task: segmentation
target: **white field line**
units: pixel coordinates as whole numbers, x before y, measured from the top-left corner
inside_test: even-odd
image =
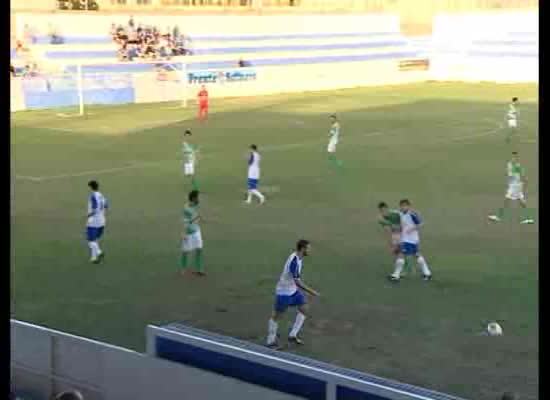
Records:
[[[161,161],[141,162],[133,163],[129,165],[105,169],[84,171],[77,173],[72,173],[55,175],[39,177],[32,176],[16,175],[16,179],[20,180],[24,180],[36,182],[41,182],[46,181],[63,179],[68,178],[88,176],[96,175],[113,173],[126,170],[142,168],[150,166],[153,166],[168,162],[173,162],[176,160],[165,160]]]
[[[489,136],[503,129],[502,127],[498,127],[490,130],[475,134],[468,135],[452,138],[441,139],[441,140],[430,142],[429,145],[436,144],[449,143],[467,140],[474,138]]]
[[[139,126],[139,127],[122,130],[113,129],[106,125],[95,126],[101,129],[100,134],[129,134],[162,127],[166,127],[183,122],[188,121],[188,119],[183,119],[180,118],[172,120],[162,120],[154,121],[148,124]],[[83,129],[77,128],[72,129],[68,128],[56,127],[48,127],[26,126],[21,126],[21,127],[34,129],[39,130],[44,130],[56,132],[81,133],[98,133],[97,131],[91,130],[88,128]],[[16,129],[20,127],[18,125],[14,125]]]
[[[83,171],[82,172],[36,177],[38,176],[18,175],[14,176],[17,180],[21,180],[35,182],[39,182],[64,179],[76,177],[91,176],[95,176],[103,174],[109,174],[127,170],[136,169],[159,165],[165,163],[179,162],[179,159],[169,159],[165,160],[145,162],[136,162],[129,165],[104,169]],[[313,145],[318,145],[325,142],[319,141],[312,142],[295,143],[280,145],[266,146],[261,149],[267,152],[286,150],[294,148],[305,147]],[[371,132],[360,136],[362,137],[366,137],[383,135],[383,132]],[[202,159],[211,157],[213,155],[207,155],[205,156],[201,156]]]
[[[36,182],[40,182],[87,176],[95,176],[105,174],[109,174],[127,170],[143,168],[160,165],[166,163],[179,162],[179,159],[169,159],[165,160],[144,162],[136,162],[129,165],[105,169],[84,171],[76,173],[71,173],[47,176],[35,176],[17,175],[14,177],[18,180]],[[269,145],[260,149],[266,152],[286,150],[297,148],[307,147],[324,143],[327,140],[319,141],[313,141],[298,143],[292,143],[280,145]],[[481,137],[488,136],[502,129],[501,127],[475,134],[447,139],[443,139],[439,141],[431,142],[430,144],[437,144],[448,143]],[[355,137],[372,137],[390,134],[390,132],[370,132],[362,135],[352,136]],[[201,156],[202,159],[211,157],[213,155]],[[354,145],[361,145],[355,142]]]
[[[62,132],[73,133],[78,132],[77,130],[64,128],[57,128],[41,127],[25,126],[21,126],[21,129],[22,128],[29,129],[27,128],[38,130],[43,130],[57,132],[57,133]],[[15,125],[16,130],[17,129],[20,128],[20,126]]]

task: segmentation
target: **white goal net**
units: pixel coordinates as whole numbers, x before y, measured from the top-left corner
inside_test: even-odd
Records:
[[[23,80],[22,85],[29,108],[47,108],[55,110],[56,114],[61,117],[73,117],[82,116],[89,112],[90,106],[141,103],[171,102],[170,107],[178,108],[187,106],[187,79],[185,65],[181,63],[175,63],[163,61],[152,62],[105,64],[68,65],[64,67],[61,72],[49,73],[43,73]]]

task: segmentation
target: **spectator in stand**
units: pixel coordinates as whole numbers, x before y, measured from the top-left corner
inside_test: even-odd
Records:
[[[118,53],[118,57],[119,61],[127,61],[128,59],[128,57],[127,44],[125,44],[119,49]]]
[[[246,61],[242,58],[240,58],[238,64],[239,67],[241,68],[246,67],[250,67],[252,64],[248,61]]]
[[[78,391],[67,391],[60,393],[52,399],[55,400],[84,400],[84,398],[82,394]]]
[[[134,21],[134,17],[132,16],[130,16],[130,18],[128,22],[128,26],[133,29],[135,25]]]
[[[24,42],[20,40],[17,40],[16,43],[16,49],[15,49],[17,54],[19,54],[22,52],[28,52],[29,50],[24,44]]]
[[[112,38],[112,40],[116,41],[118,38],[118,29],[115,23],[112,23],[111,26],[110,30],[110,34]]]
[[[133,61],[134,59],[139,57],[139,52],[136,44],[128,44],[127,47],[127,57],[128,61]]]
[[[48,27],[50,39],[50,44],[63,44],[64,40],[57,27],[55,26],[51,23],[49,23],[49,29]]]
[[[169,59],[173,56],[175,55],[174,49],[172,44],[173,43],[169,41],[168,44],[166,51],[167,51],[167,55],[166,58]]]
[[[127,38],[127,42],[131,44],[138,44],[140,43],[139,32],[134,30],[132,30],[128,32]]]
[[[179,33],[179,28],[174,25],[174,37],[170,32],[169,26],[165,33],[161,33],[156,26],[152,26],[134,23],[132,28],[129,23],[126,29],[120,26],[116,28],[116,34],[112,34],[115,29],[115,25],[111,24],[111,33],[113,37],[113,41],[119,46],[118,55],[120,60],[132,60],[136,58],[167,59],[174,56],[193,54],[186,46],[186,38]]]
[[[22,69],[22,70],[21,74],[23,78],[26,78],[30,76],[30,73],[31,69],[29,64],[25,64],[25,65]]]
[[[154,47],[153,43],[151,39],[150,39],[146,41],[145,48],[145,53],[144,51],[145,58],[149,58],[154,59],[156,58],[156,51]]]
[[[24,29],[24,41],[27,43],[31,43],[34,45],[37,41],[37,37],[35,29],[31,27],[27,24],[25,24]]]
[[[11,63],[10,65],[10,71],[11,77],[15,77],[16,76],[16,72],[15,68]]]
[[[32,63],[29,68],[28,72],[28,76],[31,77],[38,77],[39,75],[39,71],[38,64],[36,63]]]

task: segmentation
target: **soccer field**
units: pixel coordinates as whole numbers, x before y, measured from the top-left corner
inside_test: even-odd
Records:
[[[297,238],[311,239],[313,252],[304,262],[304,280],[323,295],[312,302],[312,317],[304,327],[305,346],[295,351],[324,361],[477,400],[493,400],[505,390],[517,391],[523,400],[537,400],[538,384],[538,225],[519,225],[517,209],[501,224],[489,223],[486,217],[502,205],[506,184],[506,164],[512,150],[518,150],[529,177],[528,203],[538,210],[538,99],[536,85],[514,85],[425,83],[412,85],[235,99],[213,99],[208,124],[195,122],[195,107],[177,110],[164,104],[90,108],[88,118],[59,118],[54,110],[16,113],[12,117],[12,296],[14,318],[144,351],[146,324],[184,321],[193,326],[257,342],[264,340],[273,300],[274,285]],[[377,203],[384,200],[394,207],[401,198],[409,198],[424,218],[421,248],[434,274],[433,282],[423,282],[417,270],[395,285],[385,279],[393,269],[385,238],[377,221]],[[189,126],[200,149],[197,171],[202,197],[205,279],[186,279],[178,275],[182,209],[189,189],[182,176],[181,145],[183,130]],[[97,179],[111,206],[103,246],[107,256],[104,264],[90,265],[84,234],[89,179]],[[254,142],[263,156],[261,186],[267,197],[266,205],[244,205],[247,149]],[[330,113],[337,112],[343,129],[337,155],[345,164],[337,171],[326,160]],[[506,145],[504,125],[508,102],[516,95],[521,103],[520,134]],[[492,319],[504,328],[503,337],[493,338],[479,334]],[[282,336],[294,320],[291,314],[282,325]]]

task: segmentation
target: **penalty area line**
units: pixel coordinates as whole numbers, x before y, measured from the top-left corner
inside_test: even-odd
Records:
[[[14,177],[18,180],[24,180],[34,182],[41,182],[42,180],[42,178],[38,177],[21,175],[17,175]]]
[[[105,169],[84,171],[76,173],[63,174],[48,176],[40,177],[28,176],[16,175],[16,179],[22,180],[26,180],[34,182],[39,182],[86,176],[93,176],[103,174],[115,173],[117,172],[134,169],[145,168],[150,166],[159,165],[168,162],[173,162],[177,160],[162,160],[164,161],[141,162],[133,163],[129,165],[124,166]]]

